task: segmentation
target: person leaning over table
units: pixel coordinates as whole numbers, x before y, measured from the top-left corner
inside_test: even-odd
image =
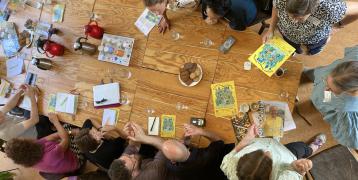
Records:
[[[167,171],[164,164],[165,158],[161,151],[163,140],[158,137],[150,136],[146,135],[141,127],[137,123],[130,122],[125,125],[124,130],[127,132],[129,140],[129,144],[126,148],[121,156],[117,159],[113,161],[108,171],[108,175],[111,180],[129,180],[133,179],[144,180],[160,180],[173,179],[168,177]],[[159,150],[156,154],[154,158],[145,158],[142,156],[140,150],[142,145],[146,144],[151,145]]]
[[[51,130],[51,124],[46,116],[39,116],[38,112],[38,108],[36,100],[36,93],[38,93],[36,88],[28,85],[21,85],[19,89],[11,99],[2,107],[0,107],[0,139],[7,141],[11,140],[11,139],[19,137],[35,139],[39,139],[55,132],[55,131]],[[19,104],[20,100],[24,95],[29,96],[31,103],[31,108],[30,117],[26,117],[22,118],[8,115],[8,111],[9,112]]]
[[[257,9],[254,0],[202,0],[202,16],[206,23],[211,25],[217,23],[219,19],[223,18],[227,21],[229,25],[232,29],[241,31],[246,29],[255,19],[257,14]]]
[[[226,179],[225,174],[220,170],[220,165],[224,156],[228,153],[234,148],[235,144],[224,144],[224,142],[219,136],[214,133],[210,131],[187,124],[184,124],[184,136],[187,137],[201,136],[205,138],[211,142],[207,147],[200,148],[194,147],[187,147],[182,143],[176,140],[168,140],[164,142],[162,146],[162,150],[164,154],[167,159],[165,162],[168,172],[174,175],[180,179],[186,180],[209,179],[213,179],[217,180]]]
[[[56,114],[49,113],[49,118],[52,123],[57,130],[57,133],[52,134],[42,138],[38,140],[22,138],[15,138],[11,140],[6,144],[5,151],[6,155],[16,163],[25,167],[31,167],[36,169],[43,173],[59,174],[63,174],[73,172],[77,170],[81,167],[81,163],[75,153],[70,150],[70,141],[69,136],[65,129],[62,127]]]
[[[358,149],[358,44],[357,46],[345,49],[345,57],[341,60],[337,60],[330,65],[313,69],[306,69],[304,73],[314,84],[314,86],[311,97],[312,102],[318,111],[322,114],[325,121],[330,124],[333,137],[341,144],[351,148]],[[327,97],[331,94],[331,98]],[[325,96],[325,90],[327,95]]]
[[[334,25],[341,27],[352,22],[358,18],[358,2],[354,2],[339,0],[273,0],[272,21],[269,29],[263,36],[263,43],[267,42],[273,35],[276,28],[278,28],[284,39],[296,49],[296,53],[302,54],[304,48],[307,55],[312,55],[320,53],[332,35],[332,29]]]
[[[224,172],[229,180],[246,180],[265,179],[278,180],[295,180],[302,179],[306,172],[312,168],[312,162],[306,158],[319,149],[326,141],[326,136],[323,134],[318,134],[310,145],[308,145],[302,142],[296,142],[290,143],[284,146],[276,140],[271,138],[255,138],[257,134],[257,129],[255,123],[249,127],[246,135],[231,152],[224,157],[221,166],[222,171]]]
[[[109,169],[111,163],[121,155],[125,147],[127,135],[125,132],[113,126],[106,126],[102,127],[95,121],[88,119],[84,123],[80,131],[74,129],[73,134],[75,136],[74,141],[78,146],[80,151],[84,153],[85,157],[91,162],[100,167],[101,170],[105,170]],[[114,138],[106,135],[110,132],[115,132],[118,137]]]

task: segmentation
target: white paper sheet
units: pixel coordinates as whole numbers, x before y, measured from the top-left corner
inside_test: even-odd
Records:
[[[12,58],[7,60],[6,62],[7,72],[7,77],[13,77],[18,75],[22,73],[23,69],[24,59],[22,56],[16,56]]]
[[[116,125],[117,121],[117,115],[118,111],[113,109],[104,109],[102,120],[102,127],[106,125]]]

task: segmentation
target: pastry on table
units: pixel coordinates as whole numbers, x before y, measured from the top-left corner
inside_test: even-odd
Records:
[[[201,71],[197,63],[193,63],[189,62],[190,63],[186,63],[182,66],[181,67],[179,71],[180,71],[180,79],[188,86],[194,82],[198,82],[200,80],[201,72]]]

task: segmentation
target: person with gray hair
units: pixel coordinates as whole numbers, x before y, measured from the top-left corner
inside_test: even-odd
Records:
[[[351,148],[358,149],[358,45],[350,48],[346,48],[345,52],[345,56],[342,60],[338,60],[327,66],[305,70],[304,73],[314,84],[314,86],[311,97],[313,104],[319,112],[323,115],[323,119],[330,124],[333,137],[341,144]]]
[[[323,48],[329,40],[332,34],[332,29],[334,26],[338,27],[342,27],[358,19],[358,2],[339,0],[273,0],[272,21],[269,29],[263,36],[263,42],[266,43],[274,34],[276,28],[278,28],[284,39],[296,49],[296,53],[301,54],[313,55],[321,52]]]

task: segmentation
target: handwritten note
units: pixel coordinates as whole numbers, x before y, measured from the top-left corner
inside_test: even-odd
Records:
[[[7,73],[7,77],[13,77],[18,75],[22,73],[24,61],[24,58],[21,56],[17,57],[14,57],[6,61]]]

